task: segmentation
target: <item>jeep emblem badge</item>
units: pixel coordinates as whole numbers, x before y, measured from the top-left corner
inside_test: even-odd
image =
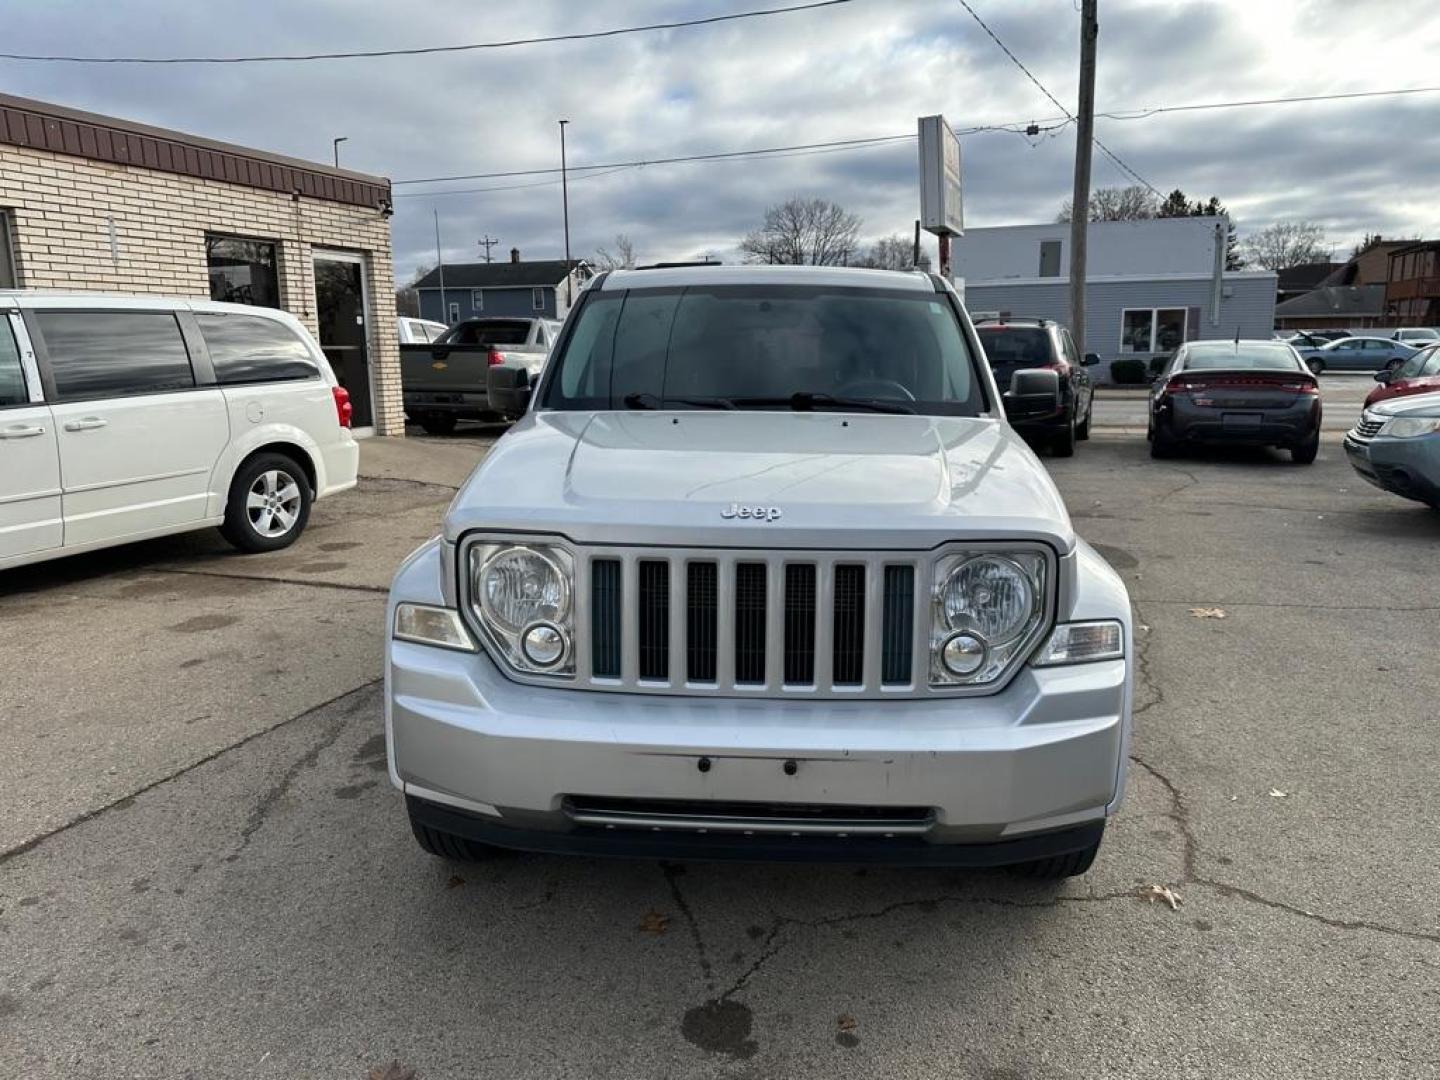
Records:
[[[722,518],[729,519],[740,519],[771,522],[779,520],[782,515],[782,511],[779,507],[749,506],[736,503],[732,503],[729,507],[721,511]]]

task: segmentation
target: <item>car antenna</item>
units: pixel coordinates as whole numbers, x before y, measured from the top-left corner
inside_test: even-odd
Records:
[[[1238,346],[1240,339],[1240,329],[1237,323],[1235,334],[1234,344],[1238,350]]]

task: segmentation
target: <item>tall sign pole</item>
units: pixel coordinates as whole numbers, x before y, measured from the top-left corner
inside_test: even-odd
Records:
[[[1094,91],[1098,29],[1097,0],[1082,0],[1080,72],[1070,251],[1070,330],[1077,349],[1083,358],[1085,351],[1085,310],[1086,266],[1094,119]]]
[[[444,275],[443,257],[441,249],[440,232],[438,217],[438,208],[434,208],[435,235],[440,294],[440,315],[438,321],[448,324]]]
[[[566,157],[565,129],[569,121],[559,119],[562,166],[562,198],[564,229],[565,262],[567,271],[566,278],[566,296],[567,308],[573,305],[572,284],[570,265],[571,258],[568,213],[568,179]]]
[[[941,114],[918,118],[921,207],[919,226],[937,236],[939,247],[939,274],[948,281],[952,279],[951,254],[951,237],[963,235],[963,194],[961,153],[959,141],[953,129]]]

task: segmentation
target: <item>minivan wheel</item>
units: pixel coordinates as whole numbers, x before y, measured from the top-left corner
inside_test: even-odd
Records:
[[[412,812],[410,819],[412,834],[419,845],[427,854],[452,861],[469,862],[484,861],[494,856],[500,849],[436,830],[418,821]]]
[[[220,530],[228,541],[242,551],[254,553],[275,551],[289,546],[300,536],[307,524],[313,497],[304,471],[289,457],[278,453],[259,454],[243,464],[232,480],[227,501],[225,521]]]
[[[1059,880],[1084,874],[1092,865],[1099,850],[1101,841],[1097,840],[1093,845],[1077,851],[1016,864],[1006,868],[1014,875],[1035,880]]]

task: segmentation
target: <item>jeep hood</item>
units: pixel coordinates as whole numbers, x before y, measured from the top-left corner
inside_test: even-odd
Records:
[[[1065,507],[1044,468],[1014,431],[997,419],[813,412],[690,411],[546,412],[528,415],[499,441],[457,495],[447,515],[444,534],[452,542],[471,529],[560,533],[577,542],[649,545],[920,549],[956,539],[1037,540],[1065,555],[1075,539]]]

